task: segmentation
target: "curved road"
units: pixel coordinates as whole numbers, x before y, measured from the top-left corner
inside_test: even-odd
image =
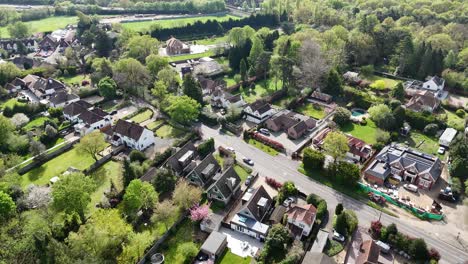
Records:
[[[345,208],[355,210],[359,219],[360,225],[366,227],[370,226],[370,222],[378,219],[380,212],[359,201],[354,199],[320,183],[313,180],[297,171],[299,163],[284,156],[280,155],[273,157],[254,147],[246,143],[240,138],[223,134],[219,134],[218,130],[202,125],[201,130],[204,138],[214,138],[216,146],[230,146],[234,148],[238,154],[238,158],[247,157],[251,158],[255,163],[254,169],[264,176],[273,177],[280,181],[293,181],[303,193],[314,193],[320,196],[326,200],[330,208],[334,208],[338,203],[342,203]],[[459,244],[442,241],[441,238],[449,234],[435,233],[433,229],[425,230],[415,226],[437,225],[433,223],[424,222],[419,220],[411,221],[407,219],[393,217],[383,213],[381,215],[381,222],[385,225],[395,223],[401,232],[416,238],[424,238],[429,247],[437,248],[442,256],[440,263],[447,263],[454,264],[463,262],[468,260],[468,254]]]

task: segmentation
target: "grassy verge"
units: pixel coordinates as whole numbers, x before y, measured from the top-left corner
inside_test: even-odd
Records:
[[[392,216],[398,218],[398,215],[397,215],[389,210],[379,205],[374,202],[370,201],[369,200],[366,204],[371,207],[382,212]]]
[[[252,145],[266,153],[272,156],[275,156],[279,154],[279,152],[271,147],[266,145],[261,142],[258,141],[254,139],[249,139],[248,142],[251,146]]]
[[[250,257],[246,257],[244,258],[234,254],[228,249],[227,249],[223,255],[219,258],[219,264],[250,264],[252,260],[252,258]]]

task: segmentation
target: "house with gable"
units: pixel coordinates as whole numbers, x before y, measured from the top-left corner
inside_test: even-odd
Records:
[[[239,193],[241,185],[241,180],[239,176],[235,171],[233,165],[224,171],[215,175],[214,179],[214,183],[209,186],[206,191],[207,193],[208,199],[218,201],[224,203],[225,205],[229,203],[233,197]]]
[[[269,118],[274,114],[278,112],[270,106],[270,104],[265,101],[261,99],[260,99],[250,104],[245,107],[243,111],[246,120],[254,123],[259,124],[263,122]]]
[[[203,160],[193,160],[195,167],[186,177],[189,182],[202,188],[212,183],[213,179],[217,173],[221,172],[221,167],[213,156],[212,154],[208,154]]]
[[[167,160],[164,164],[164,168],[165,167],[171,170],[178,176],[183,176],[187,175],[187,173],[191,172],[194,168],[192,161],[198,159],[199,155],[195,146],[192,141],[190,141],[179,149],[177,149],[175,153],[170,157]]]
[[[68,93],[65,91],[59,91],[59,92],[52,96],[49,100],[49,105],[52,107],[63,107],[71,103],[76,102],[80,100],[80,97],[77,95]]]
[[[226,86],[225,82],[221,80],[215,80],[208,78],[202,77],[202,76],[198,78],[202,91],[203,96],[207,96],[212,94],[213,93],[218,89],[219,89],[223,90]]]
[[[294,204],[286,211],[288,227],[295,238],[299,240],[303,237],[308,237],[313,227],[315,221],[317,209],[311,204],[301,205]]]
[[[226,109],[232,106],[235,107],[242,107],[246,104],[241,94],[233,95],[229,93],[224,91],[220,88],[218,87],[211,95],[211,105],[215,107],[224,108]]]
[[[72,123],[74,123],[78,122],[78,116],[83,112],[86,110],[90,110],[94,107],[91,104],[85,101],[81,100],[78,101],[74,102],[73,102],[69,104],[63,108],[63,114],[65,119]]]
[[[427,90],[423,91],[419,91],[415,92],[411,98],[408,103],[405,104],[406,109],[409,109],[413,111],[418,112],[426,111],[431,113],[435,111],[439,106],[440,105],[440,101],[436,96],[435,94]]]
[[[246,234],[263,242],[268,233],[270,226],[262,223],[264,220],[273,203],[273,200],[262,185],[257,188],[255,189],[249,189],[243,196],[241,200],[241,206],[238,212],[234,215],[229,224],[232,229],[238,232]]]
[[[83,135],[87,134],[97,129],[102,129],[111,125],[112,119],[109,113],[106,112],[99,108],[95,108],[90,104],[82,100],[80,100],[69,104],[64,107],[63,112],[64,118],[74,124],[74,128],[76,133]]]
[[[137,124],[133,123],[120,119],[113,128],[112,131],[113,131],[111,140],[112,144],[117,146],[122,144],[126,146],[140,151],[144,150],[155,143],[155,138],[153,132]]]
[[[190,53],[190,47],[186,44],[178,39],[172,37],[166,41],[166,53],[169,55],[176,55],[181,54]]]
[[[266,121],[267,128],[275,132],[282,130],[286,132],[291,139],[297,139],[303,136],[308,130],[313,129],[316,125],[316,120],[312,118],[303,115],[287,110],[283,110],[277,113]]]
[[[442,170],[442,162],[438,157],[420,152],[411,148],[393,143],[383,148],[367,168],[364,172],[364,178],[370,183],[383,185],[385,180],[390,177],[400,181],[405,181],[417,185],[423,189],[431,189],[440,177]]]
[[[429,90],[429,91],[436,92],[440,91],[444,89],[445,81],[444,79],[437,76],[431,76],[433,77],[429,77],[427,81],[423,83],[422,89]]]

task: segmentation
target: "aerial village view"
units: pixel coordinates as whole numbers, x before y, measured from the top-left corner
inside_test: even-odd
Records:
[[[0,0],[0,264],[335,264],[436,264],[468,264],[468,0],[25,0]]]

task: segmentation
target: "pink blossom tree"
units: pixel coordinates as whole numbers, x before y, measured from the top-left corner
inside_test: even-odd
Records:
[[[192,221],[196,222],[197,221],[201,221],[207,217],[209,215],[210,211],[210,207],[211,203],[200,206],[199,204],[194,205],[190,210],[189,208],[190,213],[190,217]]]

